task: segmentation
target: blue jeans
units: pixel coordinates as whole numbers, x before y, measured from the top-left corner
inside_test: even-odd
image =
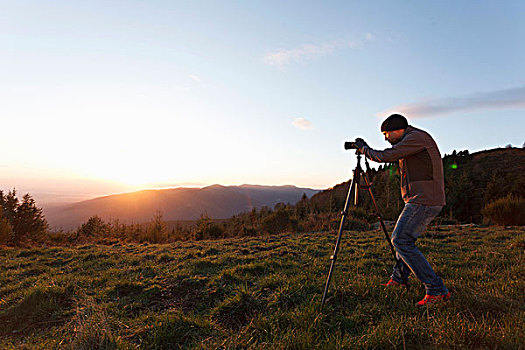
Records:
[[[407,283],[411,271],[424,285],[426,290],[426,294],[433,295],[440,295],[448,293],[448,289],[444,285],[440,277],[438,277],[424,256],[415,245],[417,238],[424,232],[427,225],[438,215],[442,208],[441,206],[429,206],[407,203],[399,217],[392,235],[392,243],[395,248],[398,261],[394,267],[391,279],[399,283]]]

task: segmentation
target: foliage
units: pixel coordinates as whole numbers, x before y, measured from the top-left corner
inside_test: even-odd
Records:
[[[441,215],[462,222],[470,222],[481,223],[483,219],[482,211],[487,203],[510,194],[525,198],[525,177],[519,175],[524,173],[523,165],[525,161],[525,149],[494,149],[473,154],[467,151],[455,152],[443,158],[445,181],[445,187],[447,198],[447,203]]]
[[[393,261],[381,231],[345,231],[324,312],[318,312],[336,234],[310,233],[154,244],[116,242],[110,245],[87,244],[73,247],[5,248],[0,251],[0,349],[368,349],[452,349],[519,349],[525,347],[524,273],[523,252],[525,245],[525,230],[520,227],[444,227],[432,229],[417,242],[455,297],[452,302],[421,310],[413,305],[424,296],[424,287],[414,279],[411,289],[384,289],[379,285],[388,279]]]
[[[13,233],[11,224],[10,224],[8,219],[3,215],[3,209],[0,205],[0,244],[7,244],[7,243],[12,241],[13,239],[12,235]]]
[[[444,155],[443,164],[445,181],[446,205],[437,219],[452,222],[469,222],[481,223],[483,218],[482,211],[486,203],[511,194],[525,199],[525,180],[523,164],[525,164],[525,150],[513,148],[511,149],[497,149],[470,154],[467,149],[459,152],[453,151],[451,155]],[[368,173],[368,177],[373,183],[372,189],[380,211],[384,218],[390,220],[396,220],[403,207],[403,203],[400,196],[398,168],[396,164],[379,165],[378,170],[371,169]],[[339,211],[343,208],[350,183],[350,180],[314,195],[310,200],[309,206],[314,213],[326,213],[330,215]],[[374,213],[375,209],[367,190],[360,190],[359,207],[370,213]],[[375,219],[371,217],[366,218],[369,223]]]
[[[20,244],[24,242],[55,244],[78,244],[92,242],[112,245],[115,241],[149,243],[164,243],[177,241],[215,239],[231,237],[247,237],[271,235],[291,232],[334,231],[338,229],[350,182],[346,181],[308,198],[305,193],[296,205],[279,203],[273,208],[265,207],[252,209],[227,219],[216,220],[204,213],[194,222],[165,222],[160,211],[155,214],[150,223],[144,224],[120,222],[116,220],[105,220],[97,216],[91,217],[74,232],[46,232],[47,224],[41,210],[37,207],[29,194],[25,195],[20,203],[15,190],[5,194],[0,191],[0,244]],[[486,204],[509,195],[525,198],[525,177],[521,176],[525,159],[525,149],[496,149],[471,154],[467,151],[453,152],[443,158],[447,204],[436,221],[443,223],[474,222],[481,223],[484,216],[489,217],[482,211]],[[386,164],[367,172],[378,208],[385,220],[396,220],[404,205],[400,194],[398,168],[397,164]],[[366,188],[360,186],[358,207],[351,206],[347,217],[345,229],[367,230],[377,222],[374,204]]]
[[[196,224],[196,227],[193,235],[196,240],[209,239],[215,239],[223,237],[223,229],[219,225],[215,224],[211,218],[206,214],[202,214]]]
[[[26,194],[22,197],[22,201],[19,200],[15,189],[14,189],[5,194],[0,189],[0,244],[18,245],[28,240],[33,241],[38,241],[42,239],[47,230],[48,226],[47,222],[42,212],[42,209],[37,207],[35,202],[30,194]]]
[[[107,235],[110,227],[103,219],[96,215],[89,218],[86,222],[81,225],[77,231],[77,235],[89,238],[87,237],[103,236]]]
[[[147,231],[146,230],[147,234],[144,238],[144,240],[153,243],[159,243],[166,242],[168,234],[166,225],[163,219],[162,211],[157,211],[154,216]]]
[[[508,196],[498,199],[486,205],[482,212],[485,219],[487,221],[502,225],[525,225],[525,198],[515,197],[517,196],[509,195]]]
[[[279,207],[274,211],[263,219],[262,224],[262,229],[268,233],[273,234],[283,232],[289,229],[289,227],[293,225],[290,218],[290,210],[284,206]]]

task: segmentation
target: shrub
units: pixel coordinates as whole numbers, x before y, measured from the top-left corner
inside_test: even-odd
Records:
[[[350,230],[364,231],[369,230],[371,226],[367,221],[367,220],[360,218],[356,218],[351,216],[346,219],[345,225],[345,229]]]
[[[508,196],[498,199],[486,205],[482,211],[485,221],[493,222],[502,225],[525,225],[525,199],[509,195]]]
[[[290,225],[290,214],[286,207],[279,207],[279,208],[263,219],[262,226],[263,230],[271,234],[283,232],[287,230]]]
[[[193,235],[196,240],[211,239],[215,239],[223,237],[224,231],[219,225],[215,224],[209,216],[204,212],[200,217],[196,224],[196,227]]]
[[[91,217],[84,223],[80,226],[77,232],[79,236],[89,237],[98,236],[104,236],[108,235],[109,227],[103,219],[96,215]]]

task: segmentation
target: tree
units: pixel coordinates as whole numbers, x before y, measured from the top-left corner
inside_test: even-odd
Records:
[[[310,212],[310,209],[309,200],[306,194],[304,192],[303,195],[300,201],[296,203],[295,208],[295,213],[298,219],[301,220],[305,219]]]
[[[224,229],[218,225],[214,223],[210,217],[206,213],[202,213],[200,217],[196,224],[196,228],[194,232],[194,239],[198,240],[207,239],[215,239],[223,237],[224,233]]]
[[[479,214],[479,208],[474,207],[474,203],[482,203],[475,197],[479,195],[475,189],[470,178],[465,172],[460,175],[449,179],[446,183],[446,205],[443,211],[446,213],[450,213],[450,217],[461,221],[462,222],[472,222],[474,217]]]
[[[15,235],[15,240],[20,240],[27,237],[34,238],[39,238],[46,232],[48,225],[41,208],[38,208],[34,200],[29,194],[25,194],[21,202],[16,210],[15,220],[13,224],[13,227]]]
[[[494,173],[491,178],[491,179],[487,184],[485,191],[484,201],[487,202],[485,203],[491,202],[501,197],[501,188],[500,183],[501,175]]]
[[[276,233],[284,232],[288,227],[290,223],[290,214],[288,208],[284,207],[280,207],[262,221],[262,226],[263,230],[271,234]]]
[[[0,234],[5,242],[4,243],[18,245],[25,239],[36,240],[40,238],[46,232],[48,225],[40,207],[39,209],[30,194],[24,195],[21,203],[17,197],[16,188],[5,194],[0,190],[0,205],[1,209],[0,224]]]
[[[165,242],[167,239],[168,233],[165,221],[164,223],[162,212],[159,209],[154,215],[148,231],[148,240],[152,243],[158,243]]]
[[[4,216],[3,218],[3,213],[2,206],[0,206],[0,244],[7,244],[11,242],[13,238],[12,235],[13,233],[12,228],[8,221]]]
[[[9,191],[7,195],[3,195],[3,191],[0,191],[0,204],[3,209],[3,215],[12,225],[16,218],[16,212],[19,205],[18,197],[17,199],[16,194],[16,189],[12,189],[14,190]]]
[[[78,236],[90,237],[99,236],[106,236],[109,231],[109,226],[103,219],[96,215],[89,218],[86,222],[81,225],[77,231]]]

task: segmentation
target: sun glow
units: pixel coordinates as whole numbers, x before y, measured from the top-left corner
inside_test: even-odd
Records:
[[[43,168],[54,168],[75,173],[81,177],[118,182],[127,186],[140,188],[146,185],[158,183],[174,183],[191,181],[206,173],[203,160],[210,151],[204,140],[213,140],[213,134],[217,131],[209,127],[210,121],[203,116],[187,107],[175,97],[169,99],[158,91],[154,98],[163,99],[150,101],[146,96],[140,95],[131,102],[127,96],[104,96],[101,91],[96,94],[97,104],[93,104],[89,98],[82,99],[64,96],[64,102],[59,109],[49,105],[37,119],[30,116],[37,113],[30,108],[24,113],[25,123],[33,126],[27,134],[28,139],[41,139],[41,130],[49,130],[46,138],[38,149],[19,147],[24,154],[19,154],[16,160],[36,163]],[[13,118],[10,122],[13,130],[21,127],[22,122]],[[207,160],[208,164],[215,164]]]
[[[84,171],[97,178],[114,181],[131,187],[140,188],[150,184],[167,181],[180,175],[172,163],[173,159],[167,159],[162,155],[155,151],[155,147],[150,147],[127,144],[129,145],[118,147],[107,147],[97,153],[102,156],[86,165]]]

